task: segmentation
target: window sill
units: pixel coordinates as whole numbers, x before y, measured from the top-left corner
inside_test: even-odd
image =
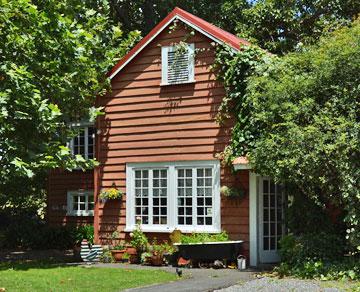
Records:
[[[192,81],[181,82],[177,83],[167,83],[161,82],[160,85],[162,87],[170,86],[179,85],[183,85],[196,83],[196,80],[192,80]]]
[[[81,213],[75,212],[67,212],[66,216],[81,217],[92,217],[94,216],[94,212],[79,212]]]
[[[172,233],[175,229],[179,230],[183,233],[221,233],[221,230],[214,227],[203,228],[199,227],[183,227],[177,226],[176,228],[172,227],[166,227],[150,226],[146,226],[142,225],[141,227],[141,231],[145,232],[160,233]],[[135,230],[137,226],[126,226],[125,230],[123,231],[127,232],[131,232]]]

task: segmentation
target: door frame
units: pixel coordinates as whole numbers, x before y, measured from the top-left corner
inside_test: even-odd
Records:
[[[256,172],[249,171],[249,234],[250,254],[249,252],[250,258],[250,262],[249,260],[250,265],[255,267],[261,264],[260,259],[260,239],[261,241],[260,226],[259,209],[261,206],[259,205],[260,201],[259,196],[260,188],[259,184],[261,176],[255,173]],[[285,208],[286,204],[283,207]]]
[[[249,234],[250,254],[249,252],[250,258],[250,266],[254,266],[254,267],[258,266],[259,253],[258,248],[258,218],[258,179],[259,175],[251,171],[249,173]]]

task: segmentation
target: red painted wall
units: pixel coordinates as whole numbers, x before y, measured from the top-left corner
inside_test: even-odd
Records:
[[[78,170],[71,172],[59,169],[50,171],[48,178],[48,188],[47,211],[47,220],[49,224],[54,225],[75,224],[73,225],[88,224],[93,224],[93,217],[77,216],[66,216],[67,196],[67,192],[70,191],[82,189],[87,190],[94,190],[94,184],[93,171],[87,171],[85,172]]]
[[[195,49],[206,48],[204,52],[197,53],[195,59],[195,83],[178,85],[160,86],[161,78],[161,45],[168,45],[183,40],[188,31],[181,29],[171,33],[166,29],[114,77],[111,84],[112,90],[105,96],[98,98],[97,105],[103,106],[106,114],[98,120],[98,127],[101,131],[97,141],[98,146],[97,155],[101,165],[96,171],[95,178],[95,185],[98,193],[100,189],[111,187],[113,183],[125,192],[125,184],[126,176],[125,171],[126,163],[133,162],[151,162],[201,160],[216,159],[216,155],[223,150],[230,137],[230,125],[220,126],[215,121],[218,108],[225,93],[222,84],[217,81],[210,68],[214,61],[215,52],[210,39],[201,34],[197,33],[187,41],[195,44]],[[248,196],[241,200],[237,200],[222,198],[221,202],[222,226],[230,235],[231,239],[241,239],[246,241],[244,254],[248,256],[249,222],[249,207]],[[125,225],[126,195],[121,202],[108,202],[104,205],[97,202],[95,213],[95,225],[99,227],[95,238],[102,243],[110,243],[113,231],[118,231],[121,238],[127,238],[128,234],[124,232]],[[235,176],[229,168],[223,167],[221,173],[221,185],[240,185],[247,190],[249,177],[247,171],[240,172]],[[159,238],[166,238],[167,234],[151,234]]]

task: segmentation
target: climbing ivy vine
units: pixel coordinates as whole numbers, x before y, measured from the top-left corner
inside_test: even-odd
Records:
[[[223,81],[227,93],[220,108],[219,121],[230,116],[236,118],[230,145],[223,152],[224,161],[229,162],[237,156],[247,155],[255,171],[260,174],[270,176],[286,185],[295,186],[297,191],[310,198],[324,209],[328,203],[345,212],[344,220],[347,226],[346,232],[350,249],[354,254],[360,250],[360,85],[360,23],[358,19],[351,27],[343,28],[321,39],[317,45],[304,47],[301,51],[289,54],[281,58],[270,55],[256,47],[246,47],[237,53],[228,48],[219,49],[216,60],[219,79]]]

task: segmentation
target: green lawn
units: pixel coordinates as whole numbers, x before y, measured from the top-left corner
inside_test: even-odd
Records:
[[[105,291],[118,291],[129,288],[170,281],[177,279],[176,275],[158,270],[132,270],[116,268],[102,268],[78,266],[55,265],[46,263],[25,263],[7,264],[2,263],[0,266],[0,288],[5,288],[6,292],[17,291]]]

